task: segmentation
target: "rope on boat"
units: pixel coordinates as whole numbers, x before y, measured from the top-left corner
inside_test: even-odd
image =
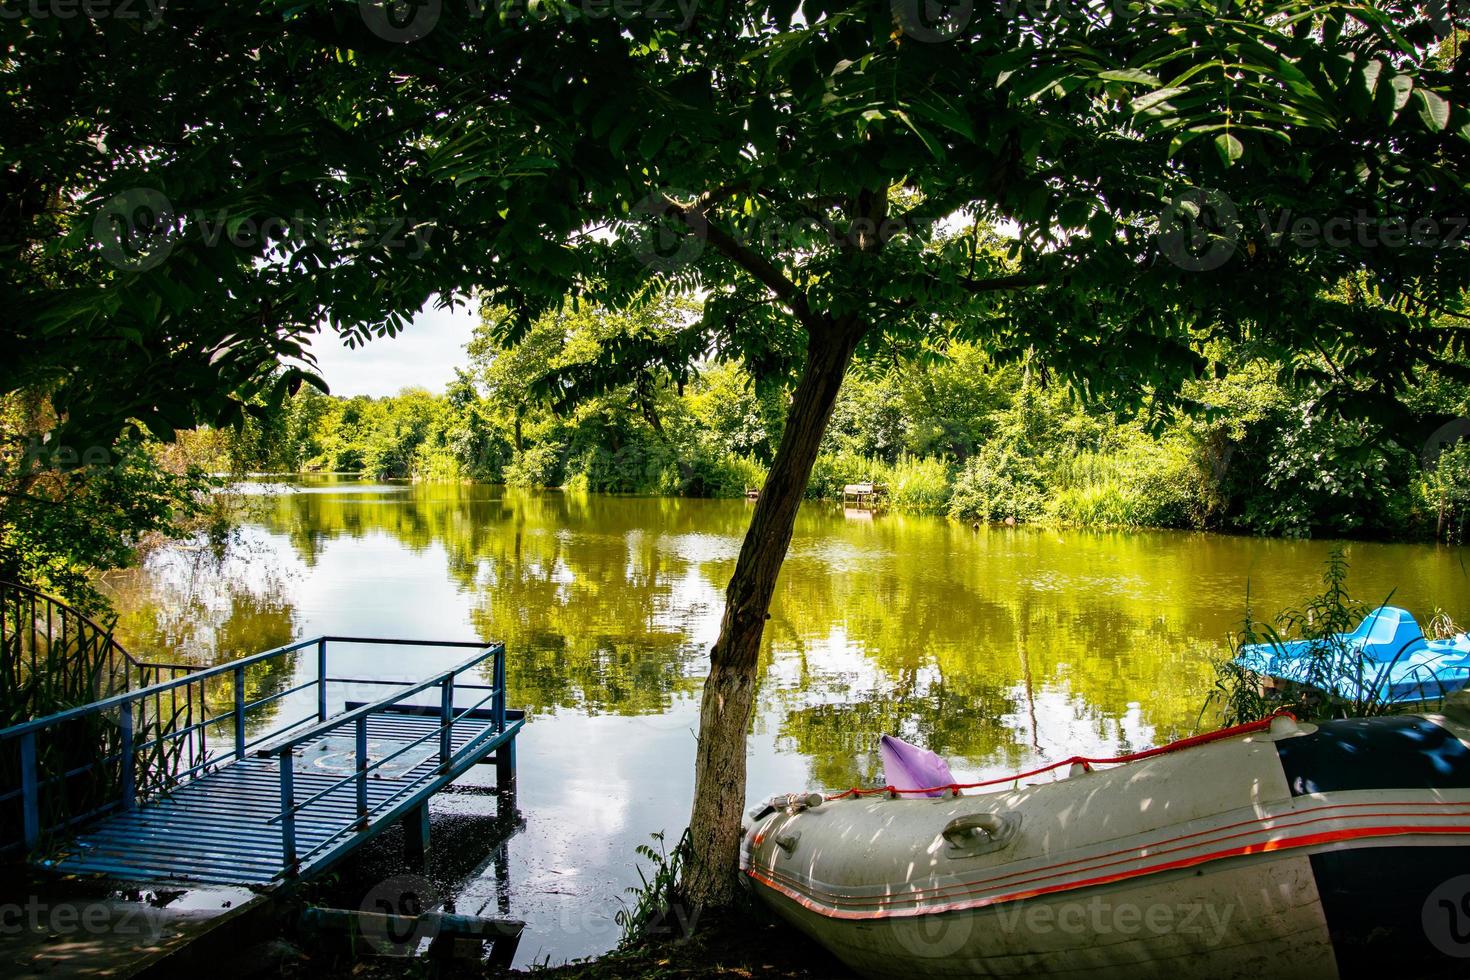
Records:
[[[922,788],[902,789],[891,786],[866,788],[854,787],[839,793],[826,795],[825,802],[876,795],[928,795],[947,791],[958,797],[960,790],[979,788],[1013,782],[1050,772],[1064,766],[1081,765],[1085,771],[1091,771],[1093,766],[1131,763],[1213,742],[1267,730],[1277,718],[1297,719],[1290,711],[1279,711],[1264,719],[1185,738],[1156,747],[1112,758],[1095,758],[1074,756],[1028,771],[984,781],[952,784]]]

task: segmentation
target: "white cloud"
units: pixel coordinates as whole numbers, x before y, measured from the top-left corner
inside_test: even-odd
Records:
[[[377,338],[355,349],[348,349],[333,331],[326,329],[315,337],[310,347],[322,376],[328,383],[334,395],[349,396],[359,395],[382,396],[395,394],[407,387],[421,387],[440,393],[454,377],[455,368],[466,365],[465,347],[478,320],[477,307],[461,303],[452,309],[438,307],[436,297],[395,337]]]

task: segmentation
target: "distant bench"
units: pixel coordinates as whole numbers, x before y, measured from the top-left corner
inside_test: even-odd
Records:
[[[874,501],[885,492],[885,488],[874,483],[862,483],[848,484],[844,486],[842,495],[844,504],[850,497],[860,505],[866,500],[870,502]]]

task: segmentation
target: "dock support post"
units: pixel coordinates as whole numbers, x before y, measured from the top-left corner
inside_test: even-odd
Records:
[[[513,737],[498,748],[495,753],[496,775],[496,789],[503,795],[515,793],[516,779],[516,761],[515,738]]]
[[[430,834],[430,824],[428,803],[426,799],[422,804],[407,812],[402,819],[405,842],[405,858],[410,865],[417,869],[421,869],[426,865]]]

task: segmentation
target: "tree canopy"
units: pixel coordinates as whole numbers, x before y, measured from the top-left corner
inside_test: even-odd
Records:
[[[693,356],[739,356],[760,375],[799,375],[786,424],[734,575],[704,697],[690,890],[697,903],[728,900],[744,797],[744,739],[763,624],[800,500],[847,366],[857,350],[953,335],[977,339],[996,357],[1036,355],[1086,388],[1167,403],[1188,379],[1212,370],[1206,341],[1221,339],[1318,378],[1343,410],[1392,413],[1415,365],[1464,353],[1470,67],[1445,3],[1198,0],[933,5],[912,0],[711,0],[684,8],[555,0],[421,5],[270,0],[247,7],[203,1],[170,5],[151,21],[28,14],[0,25],[5,37],[0,297],[17,326],[0,341],[0,388],[45,387],[62,419],[57,441],[110,438],[131,418],[154,430],[231,417],[312,377],[306,368],[274,372],[321,323],[356,340],[397,329],[432,296],[478,295],[517,314],[501,322],[511,340],[570,297],[624,309],[673,289],[704,294],[703,318],[654,342],[632,333],[568,379],[577,390],[603,391],[660,362],[673,371]]]

